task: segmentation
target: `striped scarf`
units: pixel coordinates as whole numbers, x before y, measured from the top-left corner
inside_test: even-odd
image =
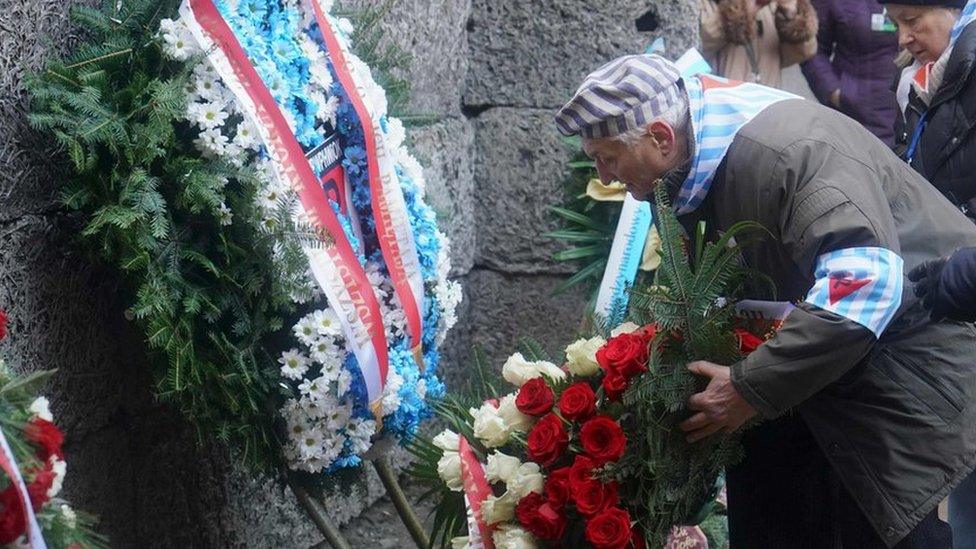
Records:
[[[699,75],[683,79],[689,100],[689,107],[694,143],[689,174],[683,183],[676,202],[677,214],[682,215],[694,211],[706,197],[717,170],[739,130],[767,107],[782,100],[800,98],[794,94],[752,83],[742,83],[707,75]]]

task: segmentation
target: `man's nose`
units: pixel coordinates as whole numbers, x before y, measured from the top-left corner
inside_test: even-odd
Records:
[[[898,31],[898,39],[899,47],[905,48],[913,41],[911,33],[904,27],[900,27]]]
[[[606,168],[601,162],[597,161],[596,166],[599,178],[604,185],[609,185],[615,178]]]

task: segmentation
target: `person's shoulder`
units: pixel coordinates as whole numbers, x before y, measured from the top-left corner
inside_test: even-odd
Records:
[[[757,145],[777,151],[784,151],[797,142],[831,138],[835,131],[843,131],[849,126],[859,126],[857,123],[835,111],[816,102],[800,98],[779,101],[765,108],[741,128],[737,137],[750,141]]]

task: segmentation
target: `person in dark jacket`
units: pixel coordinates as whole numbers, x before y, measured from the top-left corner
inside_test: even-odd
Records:
[[[820,102],[837,109],[858,121],[890,147],[894,145],[894,124],[897,114],[895,95],[890,88],[896,69],[894,62],[898,51],[897,38],[894,25],[885,16],[883,7],[875,0],[812,0],[819,22],[817,54],[802,64],[802,70],[812,91]]]
[[[603,182],[621,181],[635,198],[646,201],[662,185],[689,235],[703,221],[711,238],[741,221],[756,221],[770,233],[762,245],[742,249],[744,264],[770,277],[780,298],[796,304],[774,336],[742,360],[728,366],[698,361],[688,365],[708,386],[688,400],[688,419],[680,425],[691,441],[736,431],[758,415],[764,422],[743,432],[744,460],[727,471],[731,547],[743,548],[882,548],[948,549],[953,541],[949,526],[938,519],[937,506],[976,466],[976,338],[971,325],[932,321],[904,279],[903,272],[963,247],[976,246],[976,227],[885,145],[855,121],[831,109],[767,87],[704,75],[681,77],[676,67],[659,56],[637,55],[617,59],[591,73],[555,119],[563,135],[579,135]],[[742,297],[769,299],[755,290]]]
[[[972,210],[971,202],[976,196],[976,79],[976,25],[969,24],[976,6],[968,7],[969,15],[961,19],[959,8],[965,4],[963,0],[921,1],[900,0],[898,4],[881,0],[897,25],[900,45],[912,54],[912,63],[903,69],[896,89],[901,114],[896,121],[896,151],[952,202],[968,213]]]
[[[898,0],[894,2],[880,0],[887,8],[888,14],[898,27],[899,44],[912,55],[913,62],[902,71],[897,92],[901,113],[896,131],[899,151],[905,160],[956,206],[972,217],[972,205],[976,196],[976,77],[974,68],[976,54],[976,0]],[[976,473],[954,492],[949,500],[950,516],[957,548],[976,549]]]
[[[922,299],[925,307],[931,311],[931,316],[934,321],[940,321],[946,319],[965,322],[976,322],[976,248],[964,248],[947,257],[927,262],[910,272],[908,278],[915,283],[915,295]]]

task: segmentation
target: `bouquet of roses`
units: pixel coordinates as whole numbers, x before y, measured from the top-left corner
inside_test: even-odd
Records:
[[[434,519],[435,532],[445,544],[452,535],[457,546],[492,547],[579,546],[582,542],[603,549],[664,545],[676,526],[699,524],[713,509],[720,473],[739,456],[736,436],[722,433],[693,445],[676,426],[689,415],[684,409],[687,398],[702,388],[702,382],[685,365],[700,358],[730,365],[756,348],[763,340],[735,325],[731,295],[738,270],[737,247],[728,245],[734,235],[750,227],[748,223],[731,229],[719,242],[705,244],[701,230],[695,255],[689,255],[681,230],[662,193],[657,196],[662,262],[654,286],[632,289],[631,321],[602,336],[581,339],[567,347],[560,368],[534,346],[507,359],[501,376],[516,389],[500,397],[494,382],[486,381],[467,401],[459,397],[443,401],[439,413],[452,425],[428,443],[418,442],[413,449],[419,460],[413,472],[432,486],[431,494],[441,498]]]
[[[57,496],[61,489],[67,467],[62,449],[63,434],[53,422],[47,398],[36,396],[39,388],[54,371],[39,372],[25,377],[16,376],[8,370],[4,362],[0,359],[0,547],[27,538],[33,547],[68,547],[105,547],[105,539],[90,530],[94,519],[83,513],[77,512]],[[5,336],[6,320],[4,313],[0,311],[0,340]],[[39,534],[44,540],[34,539]]]

